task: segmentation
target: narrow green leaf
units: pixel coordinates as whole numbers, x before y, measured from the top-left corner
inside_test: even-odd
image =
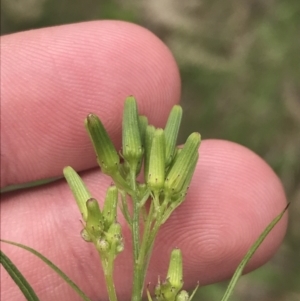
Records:
[[[189,299],[187,300],[190,301],[191,301],[196,293],[199,287],[199,282],[196,287],[192,293]]]
[[[69,277],[47,258],[37,251],[29,247],[22,244],[16,243],[11,241],[0,239],[2,242],[16,246],[25,250],[26,250],[39,258],[45,263],[61,277],[84,301],[92,301],[85,294]]]
[[[147,290],[146,290],[148,301],[153,301],[153,300],[150,294],[148,287],[147,286]]]
[[[87,200],[91,198],[91,194],[88,190],[81,178],[73,168],[69,166],[68,166],[63,169],[63,173],[66,180],[71,190],[84,220],[85,222],[87,219],[87,209],[86,204]]]
[[[244,269],[246,265],[267,236],[270,232],[281,219],[287,210],[289,206],[289,203],[284,210],[276,217],[272,220],[272,221],[265,229],[246,254],[239,265],[234,274],[221,301],[227,301],[231,295],[238,280],[241,276]]]
[[[25,278],[20,272],[17,268],[7,256],[0,250],[0,262],[14,281],[20,289],[28,301],[39,301],[39,299],[30,285]]]

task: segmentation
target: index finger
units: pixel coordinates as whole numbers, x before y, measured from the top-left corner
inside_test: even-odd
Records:
[[[136,25],[118,21],[97,21],[30,31],[2,37],[1,44],[2,59],[1,98],[2,120],[1,133],[2,141],[1,158],[2,162],[1,175],[1,187],[61,175],[63,166],[70,165],[79,171],[96,166],[95,156],[83,126],[83,120],[90,111],[99,115],[113,140],[119,146],[121,135],[121,120],[124,98],[129,95],[134,95],[139,103],[140,114],[147,114],[151,123],[162,127],[173,104],[179,102],[180,90],[180,81],[177,66],[170,52],[164,44],[149,31]]]

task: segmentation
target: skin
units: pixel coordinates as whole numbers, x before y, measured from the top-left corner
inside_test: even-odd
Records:
[[[121,147],[121,116],[125,97],[132,94],[138,99],[140,114],[147,114],[151,123],[160,127],[164,126],[169,110],[180,100],[180,80],[178,68],[170,52],[162,42],[150,32],[136,25],[113,21],[83,23],[18,33],[1,37],[1,116],[1,187],[62,175],[63,166],[70,165],[79,171],[93,195],[101,203],[110,180],[99,172],[91,144],[83,126],[83,121],[88,112],[94,112],[102,119],[116,146]],[[200,159],[186,200],[163,227],[157,241],[147,280],[156,283],[157,275],[165,275],[171,250],[176,246],[182,249],[184,260],[184,279],[186,288],[193,288],[197,281],[202,285],[219,281],[230,277],[247,250],[266,226],[286,206],[286,198],[280,180],[266,163],[250,150],[232,142],[217,140],[203,140],[200,149]],[[107,300],[102,272],[98,264],[97,254],[91,244],[83,242],[79,235],[81,228],[80,215],[67,184],[62,180],[45,186],[3,194],[1,202],[1,237],[28,245],[38,250],[56,264],[76,282],[92,300]],[[80,300],[74,292],[43,263],[30,254],[15,247],[1,244],[1,249],[11,258],[33,286],[41,300]],[[131,243],[128,230],[125,226],[124,233],[126,249],[116,260],[115,278],[120,300],[129,300],[131,287]],[[249,264],[247,271],[257,268],[270,259],[279,247],[286,231],[287,219],[286,214],[260,248]],[[19,290],[1,266],[1,300],[24,300]]]

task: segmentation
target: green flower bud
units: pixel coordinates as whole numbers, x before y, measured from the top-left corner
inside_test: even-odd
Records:
[[[189,295],[187,291],[183,290],[181,292],[180,291],[176,297],[175,301],[189,301]]]
[[[104,230],[108,230],[111,225],[116,221],[117,213],[118,193],[118,189],[114,186],[110,186],[107,191],[105,200],[102,213],[104,220]]]
[[[86,117],[85,123],[86,127],[93,144],[95,151],[97,155],[97,160],[104,174],[113,175],[119,172],[119,165],[120,159],[118,154],[102,123],[96,115],[90,114]]]
[[[200,143],[200,133],[192,133],[188,138],[185,144],[182,149],[178,155],[173,165],[168,172],[164,186],[166,194],[173,195],[180,192],[184,189],[186,183],[186,179],[191,178],[191,174],[193,174],[195,167],[195,160],[197,160],[198,154],[198,150]]]
[[[170,260],[169,267],[166,280],[164,283],[160,283],[159,279],[158,283],[155,288],[155,295],[158,301],[175,301],[175,299],[178,293],[182,287],[183,286],[183,282],[182,277],[183,277],[182,266],[182,255],[180,249],[174,249],[171,254],[171,258]]]
[[[180,249],[177,248],[172,250],[171,255],[168,272],[167,274],[167,278],[171,285],[178,292],[182,288],[183,284],[183,275],[182,258],[182,254]]]
[[[188,175],[185,179],[184,183],[180,192],[172,194],[171,196],[171,200],[179,202],[178,206],[183,200],[184,200],[187,193],[187,191],[191,182],[194,172],[196,168],[199,157],[199,153],[195,153],[190,162],[190,171]]]
[[[161,292],[163,284],[161,283],[159,275],[158,277],[158,281],[157,285],[156,285],[154,290],[155,296],[157,300],[158,301],[164,301],[165,299],[163,298],[162,291]]]
[[[98,251],[99,250],[102,253],[108,253],[110,249],[110,245],[107,240],[103,238],[99,238],[96,243],[96,247]]]
[[[184,182],[183,188],[182,190],[185,194],[187,190],[188,189],[192,179],[194,172],[196,168],[199,157],[198,151],[195,155],[191,157],[191,159],[189,169],[190,171]]]
[[[152,142],[155,131],[155,127],[151,125],[148,125],[146,131],[145,136],[145,140],[144,144],[145,148],[144,161],[144,176],[146,184],[148,182],[149,168],[150,162],[150,158]]]
[[[64,168],[63,173],[66,180],[71,190],[84,220],[85,222],[87,219],[87,214],[86,201],[91,198],[91,195],[84,183],[80,177],[72,167],[68,166]]]
[[[122,176],[120,172],[120,159],[118,154],[103,125],[97,116],[89,114],[85,121],[86,127],[91,139],[95,150],[97,155],[97,161],[101,168],[104,173],[110,175],[118,187],[125,190],[129,193],[133,193],[130,187],[126,181]]]
[[[88,233],[89,236],[95,240],[99,238],[102,234],[103,230],[103,223],[104,223],[102,214],[100,210],[99,205],[96,199],[92,198],[90,198],[86,203],[88,214],[85,228]]]
[[[136,171],[139,164],[142,159],[143,154],[143,150],[140,131],[140,123],[138,115],[136,99],[132,96],[126,98],[124,109],[123,117],[123,121],[122,125],[123,129],[122,141],[123,147],[122,153],[124,158],[129,164],[132,170]]]
[[[122,229],[120,224],[116,222],[112,224],[106,234],[106,238],[108,242],[111,246],[111,251],[112,249],[115,253],[115,255],[123,251],[124,250],[124,246],[122,233]]]
[[[139,116],[139,125],[141,140],[143,151],[144,153],[145,149],[144,150],[145,143],[145,139],[146,131],[148,124],[148,120],[146,116]],[[137,175],[140,173],[142,166],[143,160],[141,159],[138,164],[136,172],[136,176]]]
[[[81,237],[87,242],[92,242],[92,240],[86,229],[82,229],[81,233]]]
[[[170,170],[171,170],[175,163],[179,155],[179,154],[182,150],[182,148],[177,148],[179,147],[175,148],[174,156],[172,161],[171,162],[167,167],[166,170],[166,174],[168,174]]]
[[[166,166],[168,166],[172,161],[174,157],[178,133],[182,117],[182,110],[181,106],[177,105],[175,105],[172,109],[168,118],[168,119],[164,132],[165,132],[166,146]]]
[[[155,287],[154,293],[157,301],[175,301],[176,296],[178,292],[178,290],[171,285],[168,279],[163,283],[158,283]]]
[[[160,192],[164,186],[165,178],[165,137],[163,129],[156,129],[153,138],[151,147],[149,167],[147,186],[156,194]]]
[[[116,237],[118,239],[122,238],[122,229],[121,225],[118,222],[114,222],[116,223],[113,223],[110,227],[107,232],[108,235],[111,235],[113,241]]]
[[[145,138],[147,126],[148,126],[148,118],[146,116],[140,115],[139,118],[139,123],[140,135],[142,143],[143,146],[144,144]]]

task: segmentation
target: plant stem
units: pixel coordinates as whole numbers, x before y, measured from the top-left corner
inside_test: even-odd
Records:
[[[132,232],[133,254],[134,271],[133,280],[133,284],[132,301],[140,301],[142,297],[142,290],[140,286],[140,276],[138,260],[139,256],[140,246],[140,237],[139,233],[140,229],[139,224],[139,201],[137,196],[136,185],[136,180],[135,171],[131,170],[130,179],[130,181],[131,187],[133,191],[133,195],[131,195],[133,203],[133,209],[132,228]]]
[[[113,268],[114,258],[113,254],[109,254],[108,256],[101,256],[100,252],[99,251],[100,258],[101,260],[104,273],[107,290],[109,298],[110,301],[118,301],[115,289],[113,277]]]
[[[160,205],[155,206],[154,202],[151,202],[149,211],[143,233],[142,241],[140,243],[140,237],[139,216],[140,212],[139,201],[136,184],[135,172],[131,172],[130,180],[131,182],[131,189],[135,192],[131,195],[133,202],[133,214],[132,225],[133,247],[134,270],[133,281],[133,288],[132,297],[131,301],[138,301],[142,300],[142,296],[145,278],[151,255],[155,239],[158,231],[161,225],[161,221],[165,210],[168,203],[168,199],[164,200],[162,208],[160,209],[164,209],[158,213],[155,209]]]
[[[148,240],[150,236],[151,231],[151,227],[153,223],[154,219],[153,212],[154,214],[154,206],[153,201],[150,206],[149,212],[146,223],[143,235],[139,257],[139,262],[141,266],[141,273],[140,278],[142,289],[144,283],[148,266],[152,251],[153,243],[150,245],[148,244]]]
[[[139,201],[137,197],[137,192],[136,181],[135,170],[131,170],[130,175],[130,181],[131,189],[133,190],[133,194],[131,195],[133,203],[133,214],[132,225],[133,245],[134,258],[135,262],[138,258],[139,250]]]
[[[134,267],[134,271],[135,275],[134,280],[137,281],[134,285],[134,293],[132,297],[132,301],[140,301],[142,297],[144,283],[151,255],[155,239],[158,229],[157,229],[156,233],[153,233],[152,225],[156,218],[154,216],[155,211],[154,207],[154,203],[152,201],[149,211],[145,226],[139,254],[138,259],[135,263]],[[153,238],[149,244],[149,237]]]

